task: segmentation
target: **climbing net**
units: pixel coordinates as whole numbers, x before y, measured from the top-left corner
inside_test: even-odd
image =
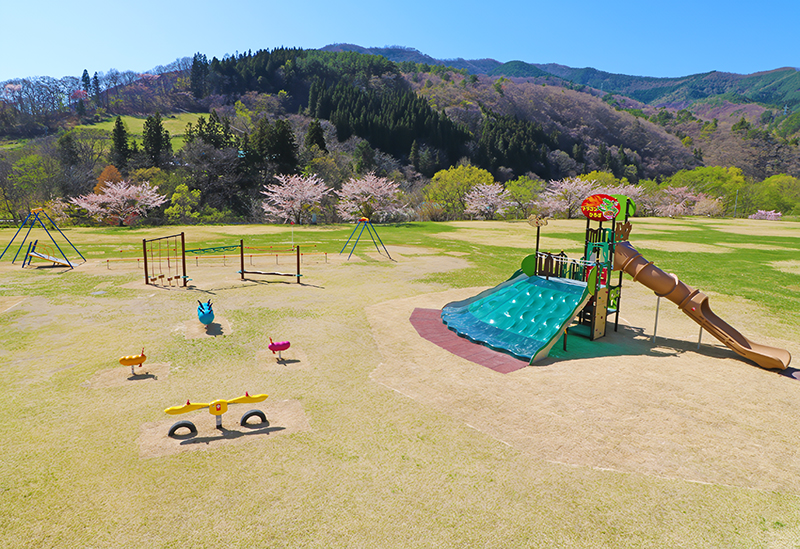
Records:
[[[146,284],[161,285],[169,284],[171,287],[173,281],[178,285],[186,286],[187,278],[186,274],[185,245],[184,233],[147,240],[143,238],[144,272]]]

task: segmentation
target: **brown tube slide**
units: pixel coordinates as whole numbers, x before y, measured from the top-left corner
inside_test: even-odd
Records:
[[[649,262],[628,242],[620,242],[615,245],[614,270],[622,270],[632,276],[634,280],[653,290],[657,296],[666,298],[675,303],[682,311],[713,336],[738,354],[766,369],[786,369],[791,361],[791,354],[786,350],[751,342],[736,330],[714,314],[710,309],[708,296],[683,283],[673,274],[666,273]]]

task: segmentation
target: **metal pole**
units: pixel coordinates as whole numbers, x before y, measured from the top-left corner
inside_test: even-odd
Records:
[[[701,325],[698,338],[697,350],[701,349],[700,348],[702,335],[703,333],[703,328]]]
[[[145,285],[149,285],[148,273],[147,252],[147,240],[143,238],[143,245],[144,267],[144,271]]]
[[[371,222],[368,222],[372,228],[373,232],[374,231],[375,235],[386,253],[388,257],[394,261],[389,254],[389,253],[377,232],[377,231],[374,227]],[[378,250],[379,252],[380,254],[380,250]]]
[[[185,254],[185,237],[184,232],[181,232],[182,257],[183,281],[183,286],[186,287],[187,283],[186,261]]]
[[[19,248],[12,261],[12,265],[16,261],[17,257],[29,235],[31,230],[35,226],[35,222],[38,217],[38,212],[32,221],[31,220],[31,225],[28,229]]]
[[[657,299],[657,304],[655,318],[655,322],[654,331],[651,342],[655,343],[656,339],[658,321],[660,300],[661,298],[660,295]]]
[[[359,221],[356,226],[355,226],[353,231],[347,241],[343,247],[340,251],[339,254],[343,253],[346,247],[349,243],[359,226],[361,222]]]
[[[44,230],[55,246],[61,254],[67,264],[73,269],[71,262],[67,258],[64,252],[63,252],[42,221],[39,217],[39,213],[44,213],[45,217],[49,218],[46,213],[47,212],[37,212],[34,222],[34,224],[37,219]],[[72,246],[72,244],[67,238],[67,240]],[[73,245],[73,249],[77,250]],[[81,254],[81,257],[85,260]],[[56,228],[61,232],[60,229]],[[54,227],[56,225],[53,223]],[[62,236],[64,236],[62,232]],[[66,235],[65,238],[66,240]],[[51,221],[52,224],[52,220]],[[80,252],[79,253],[80,256]]]
[[[0,259],[3,256],[13,242],[16,237],[25,225],[32,212],[28,214],[28,215],[18,229],[14,236],[8,244],[4,250],[2,254],[0,254]]]
[[[240,239],[240,266],[241,280],[244,280],[245,263],[244,262],[243,241],[244,240]]]
[[[348,256],[348,262],[352,255],[358,242],[359,241],[365,227],[366,227],[366,223],[363,223],[361,230],[359,233],[358,237],[357,237],[352,249],[351,250],[349,255]],[[359,222],[360,225],[363,222]]]
[[[42,211],[42,212],[48,219],[51,223],[59,232],[72,247],[84,261],[86,261],[85,257],[79,251],[64,234],[53,221],[46,212]],[[41,219],[40,222],[41,224]]]
[[[301,275],[300,270],[301,258],[300,247],[298,244],[296,248],[297,250],[297,273],[296,280],[299,285],[300,283],[300,277]]]

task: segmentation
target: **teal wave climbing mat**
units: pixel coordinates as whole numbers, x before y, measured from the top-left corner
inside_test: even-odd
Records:
[[[441,317],[445,324],[459,335],[475,342],[533,363],[546,357],[554,344],[586,303],[590,296],[586,283],[564,278],[529,276],[519,271],[512,278],[501,284],[468,299],[447,304],[442,310]]]

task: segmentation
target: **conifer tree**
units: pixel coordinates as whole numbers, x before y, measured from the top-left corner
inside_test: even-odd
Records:
[[[419,171],[420,161],[420,152],[419,145],[415,139],[412,143],[411,150],[409,155],[409,159],[411,163],[417,171]]]
[[[310,148],[315,145],[322,151],[327,152],[327,149],[324,137],[324,132],[319,120],[316,119],[310,123],[304,140],[306,148]]]
[[[159,167],[163,163],[167,156],[171,155],[172,151],[169,132],[163,128],[161,114],[157,112],[154,116],[151,116],[146,119],[143,130],[143,148],[146,156],[149,162],[152,167]]]
[[[207,58],[204,54],[196,53],[193,58],[190,75],[190,89],[193,95],[196,99],[200,99],[205,96],[207,87],[207,78],[209,70]]]
[[[101,91],[99,79],[97,71],[95,72],[92,79],[92,97],[95,105],[100,106],[100,97]]]
[[[118,116],[115,121],[112,131],[112,144],[110,154],[110,158],[113,165],[117,166],[124,171],[131,155],[131,151],[128,142],[128,134],[120,116]]]
[[[282,174],[292,174],[297,172],[298,158],[297,154],[298,149],[291,126],[286,120],[278,120],[272,125],[268,141],[268,157],[275,165],[276,172]]]
[[[82,88],[88,95],[90,88],[91,84],[91,80],[87,69],[84,69],[81,79],[82,84]]]

